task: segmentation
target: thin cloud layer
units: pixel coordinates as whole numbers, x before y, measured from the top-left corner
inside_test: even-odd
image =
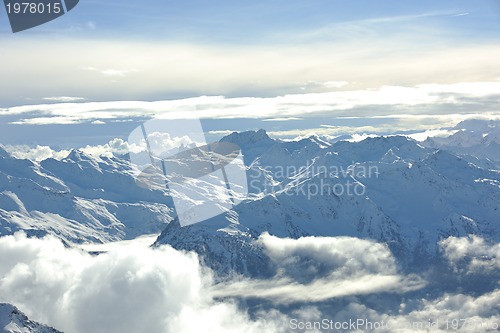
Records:
[[[296,40],[283,43],[283,38],[278,38],[269,44],[240,44],[235,48],[233,44],[222,44],[131,41],[53,38],[41,41],[35,38],[6,40],[0,66],[2,73],[0,99],[12,105],[28,100],[40,101],[47,96],[80,96],[90,100],[121,100],[125,99],[154,100],[184,96],[217,95],[236,96],[274,96],[304,92],[312,93],[342,90],[354,90],[386,86],[413,86],[425,83],[477,82],[494,80],[500,76],[497,67],[500,49],[496,43],[487,41],[480,44],[473,42],[457,43],[438,34],[424,33],[421,28],[414,31],[408,30],[402,35],[383,32],[375,38],[369,33],[374,28],[365,26],[365,34],[355,27],[361,22],[355,22],[343,33],[335,33],[342,38],[335,41],[318,40],[316,36],[304,36],[300,42]],[[33,62],[32,54],[36,54],[41,59],[57,59],[53,64]],[[331,36],[338,26],[319,32]],[[356,33],[348,39],[348,31]]]
[[[71,151],[64,149],[60,150],[55,150],[48,146],[42,146],[38,145],[32,148],[25,145],[0,145],[4,149],[17,159],[28,159],[39,162],[49,158],[60,160],[66,158]],[[87,145],[83,147],[79,147],[78,149],[86,154],[96,156],[104,156],[111,157],[113,154],[122,155],[132,152],[142,151],[145,148],[136,145],[132,145],[120,138],[116,138],[103,145],[94,145],[96,146]]]
[[[62,96],[58,96],[54,97],[45,97],[42,99],[51,102],[63,102],[67,103],[72,102],[78,102],[83,101],[86,99],[81,97]]]
[[[226,98],[221,96],[201,97],[177,100],[167,100],[152,102],[136,101],[64,103],[17,106],[8,108],[0,108],[0,116],[16,117],[10,123],[16,125],[41,125],[60,124],[103,123],[133,119],[140,120],[146,118],[180,119],[253,118],[267,121],[290,120],[318,117],[334,122],[337,117],[344,119],[370,119],[389,120],[393,119],[396,123],[367,126],[366,130],[381,131],[386,127],[406,130],[433,129],[455,125],[459,121],[471,118],[500,118],[500,113],[491,106],[500,102],[500,80],[486,82],[467,82],[452,84],[427,84],[410,87],[394,86],[384,86],[378,89],[371,89],[297,94],[266,98]],[[331,126],[320,130],[331,134],[344,129]],[[293,122],[288,126],[295,126]]]

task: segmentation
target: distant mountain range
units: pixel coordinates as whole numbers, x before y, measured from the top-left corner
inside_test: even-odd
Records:
[[[500,162],[500,121],[489,120],[489,121],[472,119],[461,122],[453,128],[455,134],[445,137],[435,137],[427,139],[424,143],[426,146],[446,149],[461,155],[469,155],[484,159],[488,159],[496,162]]]
[[[0,148],[0,235],[12,234],[18,230],[25,230],[28,235],[39,236],[52,233],[67,243],[98,242],[106,242],[133,238],[145,234],[159,233],[171,219],[171,199],[164,191],[144,190],[136,185],[132,174],[133,169],[128,161],[122,158],[93,157],[74,150],[63,160],[48,159],[38,163],[27,160],[16,159]]]
[[[219,272],[228,273],[233,270],[250,275],[275,274],[266,270],[265,255],[253,241],[264,231],[280,237],[323,236],[350,236],[373,239],[387,244],[404,267],[421,267],[420,263],[429,262],[438,255],[438,240],[451,236],[463,236],[474,234],[495,241],[499,240],[498,219],[500,208],[500,170],[483,167],[491,162],[473,157],[464,158],[442,149],[428,148],[406,137],[398,136],[369,138],[359,142],[340,141],[331,144],[316,136],[291,142],[270,139],[264,131],[231,134],[222,140],[239,144],[249,167],[250,197],[230,212],[199,224],[181,228],[176,222],[169,224],[155,244],[170,244],[177,248],[201,253],[209,265]],[[255,187],[250,183],[257,180]],[[348,193],[349,183],[352,193]]]
[[[263,231],[279,237],[324,236],[351,236],[376,240],[387,244],[403,266],[410,267],[417,262],[425,262],[439,254],[437,244],[438,240],[451,236],[477,235],[498,242],[500,238],[498,219],[500,212],[500,169],[494,146],[499,144],[498,126],[494,123],[472,121],[459,124],[455,133],[447,138],[433,138],[420,143],[404,136],[395,136],[368,138],[360,142],[338,141],[334,142],[315,136],[294,141],[283,141],[270,138],[263,130],[230,134],[220,141],[235,143],[241,148],[246,164],[250,195],[232,211],[195,225],[181,228],[175,217],[171,194],[167,189],[148,189],[137,186],[134,179],[135,170],[126,157],[94,157],[75,150],[62,160],[48,159],[39,163],[15,158],[0,148],[0,235],[7,235],[23,229],[30,236],[55,235],[67,243],[104,242],[129,239],[146,234],[161,233],[154,245],[169,244],[179,249],[194,250],[200,254],[207,264],[221,274],[235,272],[256,276],[274,274],[265,263],[266,256],[254,241]]]

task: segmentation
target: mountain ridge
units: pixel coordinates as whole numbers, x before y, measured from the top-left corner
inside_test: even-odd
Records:
[[[22,312],[16,307],[12,305],[4,303],[0,303],[0,331],[7,333],[62,333],[62,332],[46,325],[41,324],[37,322],[31,320]]]
[[[423,146],[409,138],[396,136],[369,138],[360,142],[337,142],[328,146],[317,143],[317,150],[307,144],[298,147],[296,142],[283,142],[266,138],[261,131],[258,142],[265,140],[272,145],[266,152],[260,145],[257,150],[245,143],[244,138],[255,138],[257,132],[240,134],[234,133],[222,140],[243,143],[242,151],[249,164],[248,175],[257,174],[259,181],[273,184],[268,187],[251,189],[252,199],[244,201],[232,212],[192,226],[186,229],[169,225],[156,241],[155,246],[169,244],[179,249],[196,251],[206,258],[214,257],[211,247],[221,253],[229,233],[226,228],[237,225],[238,242],[227,246],[227,256],[217,254],[217,262],[207,263],[217,271],[227,275],[233,269],[242,274],[261,275],[266,265],[244,265],[245,260],[251,260],[250,256],[240,259],[234,253],[239,241],[246,241],[236,252],[245,252],[244,248],[255,241],[260,233],[267,232],[279,237],[298,238],[304,236],[349,236],[372,239],[386,243],[406,267],[439,255],[438,242],[443,238],[451,236],[461,237],[476,234],[498,241],[499,236],[494,221],[500,207],[500,188],[477,180],[488,179],[494,183],[499,180],[500,172],[485,170],[451,153]],[[330,187],[350,181],[359,184],[367,191],[362,195],[318,195],[309,198],[300,188],[305,186],[312,189],[326,184]],[[321,166],[352,167],[376,167],[379,173],[375,176],[360,179],[349,175],[325,176],[314,171],[315,164],[317,171]],[[191,238],[200,239],[214,239],[213,244],[200,247],[185,239]],[[279,177],[272,177],[280,167],[293,169],[292,174]],[[258,247],[251,249],[258,252],[258,257],[265,257]],[[247,267],[254,267],[256,272],[249,272]],[[282,165],[272,164],[282,160]],[[314,161],[306,165],[312,156]],[[387,160],[389,153],[393,160]],[[225,259],[225,265],[219,262]]]
[[[495,224],[500,208],[500,171],[478,158],[424,145],[406,136],[369,137],[359,142],[339,141],[328,142],[315,136],[295,141],[286,141],[270,138],[264,130],[230,134],[220,140],[240,145],[245,162],[249,193],[246,199],[231,211],[195,225],[181,228],[176,219],[171,193],[166,189],[150,189],[137,186],[134,177],[138,171],[126,160],[119,157],[94,157],[75,150],[62,160],[48,159],[38,163],[14,158],[4,150],[0,151],[0,236],[23,230],[36,238],[52,233],[68,244],[101,243],[134,238],[146,234],[161,233],[153,246],[168,244],[178,249],[195,251],[220,275],[235,273],[260,276],[272,274],[264,262],[266,257],[254,241],[264,232],[283,238],[299,238],[305,236],[346,236],[370,239],[387,244],[404,266],[439,256],[438,242],[445,237],[477,235],[495,241],[499,241],[499,231]]]

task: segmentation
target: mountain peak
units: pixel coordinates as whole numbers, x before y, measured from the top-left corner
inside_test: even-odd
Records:
[[[295,142],[303,144],[312,143],[322,148],[326,148],[331,146],[331,143],[328,142],[319,136],[315,134],[309,136],[300,138],[301,139]]]
[[[478,119],[466,119],[468,120],[464,120],[457,124],[454,128],[459,130],[463,130],[479,132],[486,132],[495,128],[500,127],[500,121],[491,119],[490,120]]]
[[[14,306],[9,304],[4,303],[0,303],[0,328],[5,332],[9,332],[16,333],[14,332],[37,333],[63,333],[48,326],[40,324],[29,319],[27,316]]]
[[[234,132],[222,138],[221,141],[226,142],[231,142],[237,144],[241,147],[246,146],[250,144],[263,143],[272,143],[275,141],[269,137],[267,133],[264,129],[260,129],[257,131],[248,131],[237,133],[239,132]]]
[[[97,159],[91,155],[87,154],[84,152],[78,149],[72,149],[65,159],[64,160],[68,161],[72,161],[77,163],[86,162],[91,164],[97,167],[97,162],[99,159],[95,160]]]
[[[409,143],[414,143],[415,141],[407,136],[401,135],[389,135],[391,136],[386,136],[370,137],[366,138],[365,141],[370,142],[381,143],[385,143],[389,144],[393,146],[399,147],[402,145]]]
[[[75,161],[80,161],[86,159],[87,159],[85,155],[82,151],[76,149],[72,149],[66,158],[66,159]]]

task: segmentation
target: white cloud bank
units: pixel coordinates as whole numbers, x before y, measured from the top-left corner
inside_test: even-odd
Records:
[[[2,147],[14,157],[20,159],[28,159],[39,162],[49,158],[60,160],[66,158],[70,152],[70,150],[55,150],[48,146],[42,146],[38,145],[34,148],[24,145],[0,145]],[[124,139],[116,138],[103,145],[97,145],[93,146],[89,145],[82,147],[78,149],[86,154],[96,156],[107,156],[109,157],[115,154],[121,155],[129,153],[129,151],[140,151],[144,148],[133,145],[129,145]]]
[[[69,150],[61,150],[57,151],[48,146],[42,146],[38,145],[34,148],[24,145],[1,145],[1,147],[11,154],[14,157],[20,159],[29,159],[33,161],[41,161],[50,158],[52,158],[60,160],[68,156],[70,152]]]
[[[483,273],[496,271],[500,270],[500,244],[489,244],[482,238],[476,236],[472,236],[469,238],[464,238],[450,237],[441,241],[440,246],[443,251],[445,256],[456,270],[463,270],[468,273],[479,272]]]
[[[69,333],[168,332],[190,333],[205,332],[246,332],[290,332],[290,320],[314,321],[323,318],[336,321],[362,318],[373,321],[384,321],[392,327],[384,331],[397,333],[427,331],[425,325],[430,321],[439,321],[439,328],[432,328],[437,332],[449,332],[451,326],[446,329],[446,320],[463,319],[473,325],[462,332],[486,332],[488,328],[499,328],[498,305],[500,301],[500,289],[475,296],[448,293],[434,298],[401,298],[401,303],[394,303],[389,310],[375,310],[356,297],[344,297],[345,303],[338,310],[324,309],[319,302],[329,298],[380,292],[384,299],[378,299],[377,303],[384,302],[391,292],[402,292],[422,287],[422,281],[416,278],[404,278],[398,276],[394,259],[385,246],[369,241],[345,237],[307,237],[295,240],[263,235],[259,240],[274,263],[280,267],[280,274],[271,280],[242,280],[213,285],[210,272],[201,267],[195,254],[178,251],[168,246],[152,249],[134,242],[126,246],[108,246],[108,252],[94,257],[81,250],[66,248],[55,238],[29,239],[22,233],[0,238],[0,301],[16,305],[31,318]],[[275,309],[256,312],[252,318],[242,309],[226,298],[217,302],[212,296],[247,296],[268,299],[274,304],[302,301],[301,306],[285,314]],[[477,240],[466,243],[452,239],[447,249],[450,258],[457,258],[470,251],[484,253],[498,250]],[[412,324],[423,325],[421,329],[415,329]]]
[[[317,302],[350,295],[361,295],[381,292],[396,293],[403,293],[424,288],[427,283],[417,276],[403,276],[398,274],[395,260],[387,246],[371,241],[348,237],[303,237],[299,239],[283,239],[263,233],[258,242],[265,248],[266,253],[274,264],[278,266],[279,275],[271,280],[242,280],[214,289],[214,295],[220,297],[236,296],[241,297],[253,297],[269,299],[280,303],[303,302]]]
[[[350,134],[392,134],[410,131],[428,131],[412,136],[417,140],[424,140],[430,136],[439,136],[449,134],[444,129],[453,127],[459,122],[469,119],[500,119],[500,110],[496,107],[500,102],[500,80],[485,81],[421,84],[410,86],[385,85],[374,89],[360,89],[356,85],[347,85],[352,90],[336,90],[327,92],[294,94],[266,98],[207,96],[175,100],[144,101],[70,102],[73,97],[53,97],[54,100],[61,103],[27,105],[4,108],[0,108],[0,119],[4,116],[9,118],[10,124],[15,125],[89,124],[97,126],[104,126],[109,123],[153,118],[172,119],[188,119],[253,118],[268,122],[282,122],[280,130],[274,129],[268,134],[282,138],[287,137],[308,136],[313,134],[335,136]],[[303,123],[295,120],[306,120],[309,118],[321,119],[325,124],[318,127],[303,128]]]
[[[51,325],[66,332],[80,333],[119,332],[288,332],[288,317],[275,310],[259,314],[252,321],[245,312],[228,300],[216,302],[211,298],[224,290],[225,296],[246,296],[243,289],[234,295],[234,288],[243,282],[213,286],[210,272],[200,266],[195,254],[177,251],[167,246],[155,249],[133,244],[126,247],[110,247],[108,253],[92,256],[80,250],[65,248],[59,240],[51,237],[43,239],[28,239],[22,232],[14,235],[0,238],[0,301],[16,305],[34,319]],[[300,273],[293,265],[299,260],[309,262],[306,273],[312,281],[306,285],[291,281],[290,285],[283,284],[281,279],[265,281],[247,281],[245,290],[248,295],[273,299],[279,302],[297,301],[314,302],[337,296],[390,290],[400,288],[402,283],[395,275],[394,260],[384,246],[366,241],[343,238],[304,238],[300,240],[282,240],[265,234],[261,239],[273,261],[278,259],[290,278],[295,280]],[[315,274],[322,275],[314,269],[327,265],[326,276],[315,279]],[[266,288],[271,288],[271,292],[265,295]],[[329,277],[335,281],[328,282]]]
[[[102,145],[87,145],[77,149],[83,153],[97,157],[102,156],[110,157],[114,155],[124,155],[130,153],[138,153],[142,151],[146,151],[146,144],[144,140],[139,144],[130,143],[120,138],[114,138],[107,143]],[[66,158],[71,150],[55,150],[48,146],[42,146],[38,145],[32,148],[25,145],[0,145],[4,149],[14,157],[20,159],[28,159],[39,162],[49,158],[60,160]],[[187,136],[175,137],[165,133],[153,132],[147,136],[151,146],[154,151],[167,151],[184,146],[190,146],[194,144],[202,145],[200,143],[196,143]]]
[[[80,250],[65,248],[61,242],[53,238],[39,239],[27,239],[21,232],[15,235],[0,238],[0,301],[15,304],[31,318],[48,324],[66,332],[76,333],[169,332],[275,332],[286,331],[277,326],[277,319],[269,320],[262,318],[253,322],[231,302],[217,303],[208,298],[207,287],[210,283],[209,274],[202,274],[197,258],[194,254],[179,252],[167,246],[154,250],[138,246],[121,247],[116,250],[94,257]]]
[[[39,100],[47,96],[81,96],[90,100],[159,99],[169,96],[231,95],[236,96],[273,96],[292,93],[333,91],[354,86],[359,89],[376,88],[386,85],[411,86],[426,83],[470,82],[492,80],[500,76],[499,68],[500,48],[496,41],[472,42],[459,42],[443,37],[441,27],[435,26],[431,29],[401,29],[400,34],[383,30],[374,35],[373,24],[365,25],[360,22],[350,22],[347,27],[338,25],[300,37],[296,32],[291,35],[278,37],[269,44],[240,44],[236,48],[233,44],[181,43],[165,41],[147,41],[95,39],[68,39],[61,37],[42,40],[35,38],[5,40],[3,44],[0,84],[0,100],[7,101],[28,99]],[[59,59],[43,66],[31,60],[34,53],[42,59]],[[392,22],[396,18],[381,18],[384,22],[388,19]],[[318,38],[318,33],[329,38]],[[295,40],[286,42],[288,36]]]
[[[382,119],[394,118],[399,120],[398,126],[404,129],[415,129],[415,125],[424,126],[428,129],[455,125],[459,121],[471,118],[500,118],[500,111],[492,108],[492,103],[499,102],[500,80],[487,82],[467,82],[451,84],[424,84],[411,87],[393,86],[383,86],[378,89],[370,89],[289,95],[267,98],[227,98],[220,96],[207,96],[178,100],[168,100],[151,102],[139,101],[95,102],[46,104],[18,106],[0,109],[0,116],[16,116],[20,119],[10,122],[14,124],[36,125],[92,123],[96,121],[105,122],[117,120],[150,117],[169,119],[226,118],[282,119],[290,119],[319,116],[334,120],[336,116],[343,117]]]
[[[400,303],[398,308],[392,309],[391,314],[373,310],[369,307],[356,301],[352,302],[336,313],[332,314],[326,313],[322,316],[337,322],[344,322],[350,320],[362,319],[373,324],[384,322],[386,329],[372,330],[362,327],[359,332],[409,333],[431,332],[442,333],[448,332],[479,333],[498,331],[500,324],[498,304],[500,304],[500,290],[495,290],[477,296],[473,296],[460,293],[456,294],[446,293],[441,296],[430,299],[421,298],[417,299],[409,298]],[[340,330],[332,330],[333,333]]]

